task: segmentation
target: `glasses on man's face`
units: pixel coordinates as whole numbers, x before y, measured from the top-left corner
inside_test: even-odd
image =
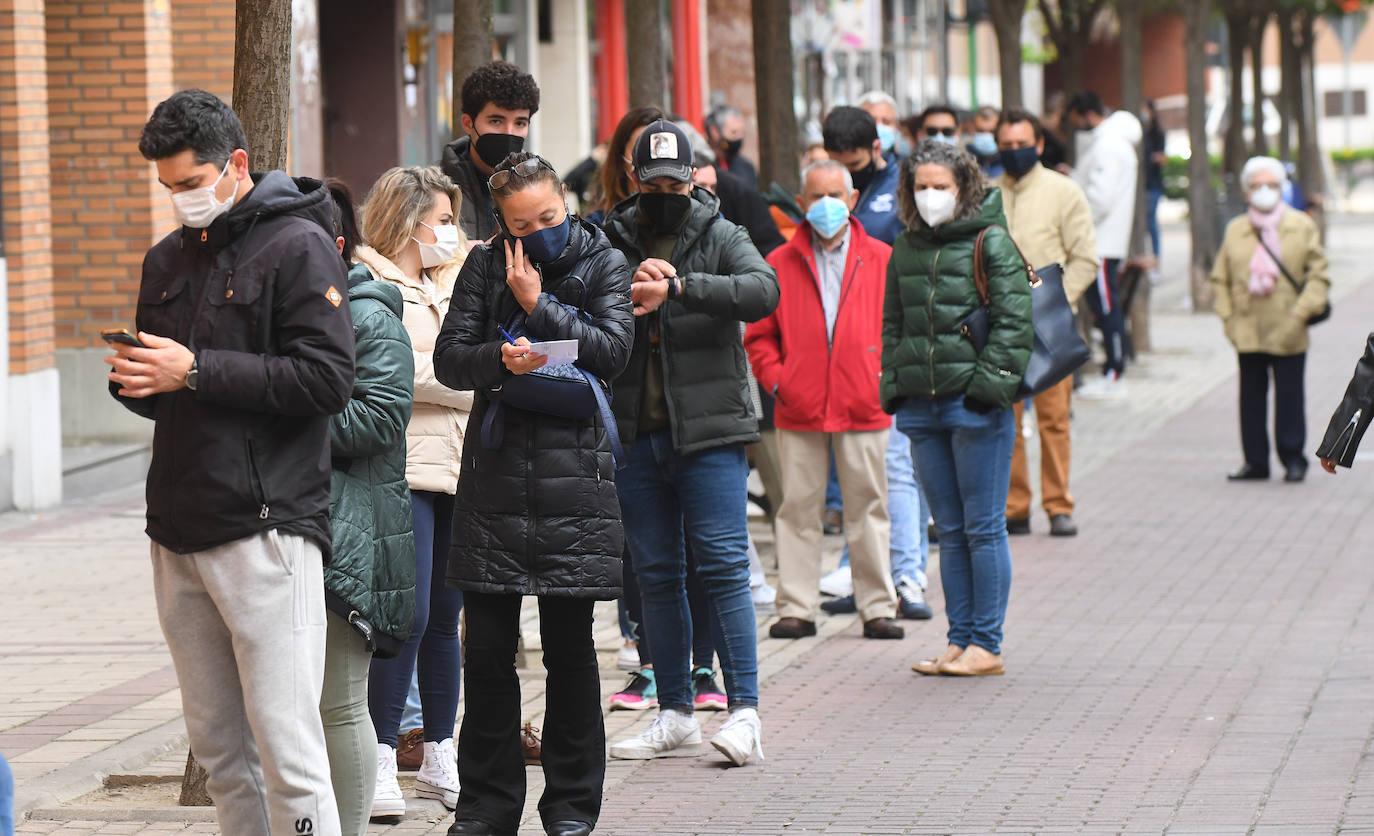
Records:
[[[945,127],[941,128],[933,127],[925,127],[924,132],[927,137],[934,137],[938,135],[942,135],[946,137],[954,137],[958,131],[957,127]]]
[[[541,157],[535,157],[516,164],[510,168],[497,171],[488,179],[487,184],[490,191],[495,191],[507,186],[512,176],[518,176],[522,179],[532,177],[542,168],[546,168],[550,171],[556,173],[555,169]]]

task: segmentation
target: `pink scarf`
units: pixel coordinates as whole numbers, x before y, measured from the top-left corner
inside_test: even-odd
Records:
[[[1279,267],[1263,246],[1257,243],[1249,266],[1250,274],[1248,288],[1251,295],[1264,297],[1271,295],[1281,271]],[[1280,242],[1278,228],[1285,204],[1281,203],[1268,213],[1262,213],[1251,206],[1248,210],[1249,220],[1259,234],[1260,241],[1276,254],[1280,254]]]

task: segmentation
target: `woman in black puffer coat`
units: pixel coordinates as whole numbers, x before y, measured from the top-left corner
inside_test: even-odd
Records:
[[[538,595],[548,700],[542,740],[546,789],[539,809],[548,833],[589,834],[599,814],[604,776],[605,743],[592,624],[593,602],[620,595],[623,536],[608,435],[599,417],[579,421],[505,406],[486,421],[503,384],[544,364],[524,337],[511,344],[501,332],[523,310],[527,332],[538,340],[578,340],[578,365],[604,381],[616,378],[627,364],[633,339],[629,268],[601,231],[569,215],[558,175],[545,160],[527,152],[508,156],[488,183],[503,231],[493,243],[474,248],[459,275],[434,354],[435,375],[445,386],[475,391],[456,498],[448,583],[465,591],[465,712],[457,750],[461,791],[452,834],[514,834],[523,808],[525,779],[519,727],[521,701],[514,663],[522,595]],[[559,302],[583,309],[582,317]]]

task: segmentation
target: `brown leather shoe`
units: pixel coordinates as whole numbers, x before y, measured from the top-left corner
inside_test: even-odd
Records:
[[[898,624],[896,620],[892,618],[879,617],[864,622],[863,629],[863,637],[870,639],[903,639],[905,634],[904,628]]]
[[[943,675],[954,676],[977,676],[1000,675],[1004,673],[1003,661],[1001,655],[995,655],[983,648],[970,644],[957,659],[940,666],[939,673]]]
[[[406,732],[399,738],[396,756],[398,769],[406,771],[416,771],[420,769],[423,759],[423,751],[424,733],[423,728],[415,728]]]
[[[540,730],[527,722],[522,729],[522,746],[526,765],[541,765],[542,745],[539,735]]]
[[[815,622],[793,617],[782,617],[769,628],[769,637],[781,639],[796,639],[804,637],[815,636],[817,632]]]
[[[939,674],[941,666],[957,659],[964,652],[964,648],[950,643],[939,656],[929,659],[919,661],[912,666],[912,670],[923,675],[931,676]]]

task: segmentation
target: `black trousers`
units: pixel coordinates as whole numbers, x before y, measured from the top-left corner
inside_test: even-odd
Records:
[[[1083,296],[1102,334],[1105,353],[1104,374],[1113,374],[1119,378],[1124,371],[1124,345],[1125,323],[1123,314],[1118,305],[1118,275],[1122,260],[1114,258],[1103,259],[1099,268],[1096,282],[1086,290]]]
[[[521,696],[515,665],[521,596],[485,594],[465,591],[466,633],[464,652],[465,712],[458,741],[459,799],[455,818],[482,821],[513,833],[518,829],[525,799],[526,781],[521,736]],[[599,816],[605,772],[605,733],[600,702],[600,680],[593,637],[593,600],[542,597],[538,599],[546,681],[546,710],[542,733],[542,761],[546,785],[539,807],[543,822],[580,821],[595,825]]]
[[[1306,354],[1279,356],[1261,353],[1239,353],[1239,396],[1241,439],[1246,463],[1262,471],[1269,471],[1269,444],[1267,426],[1269,378],[1272,371],[1275,393],[1275,416],[1274,439],[1279,460],[1286,466],[1302,466],[1306,464],[1303,452],[1306,437],[1304,373]]]

